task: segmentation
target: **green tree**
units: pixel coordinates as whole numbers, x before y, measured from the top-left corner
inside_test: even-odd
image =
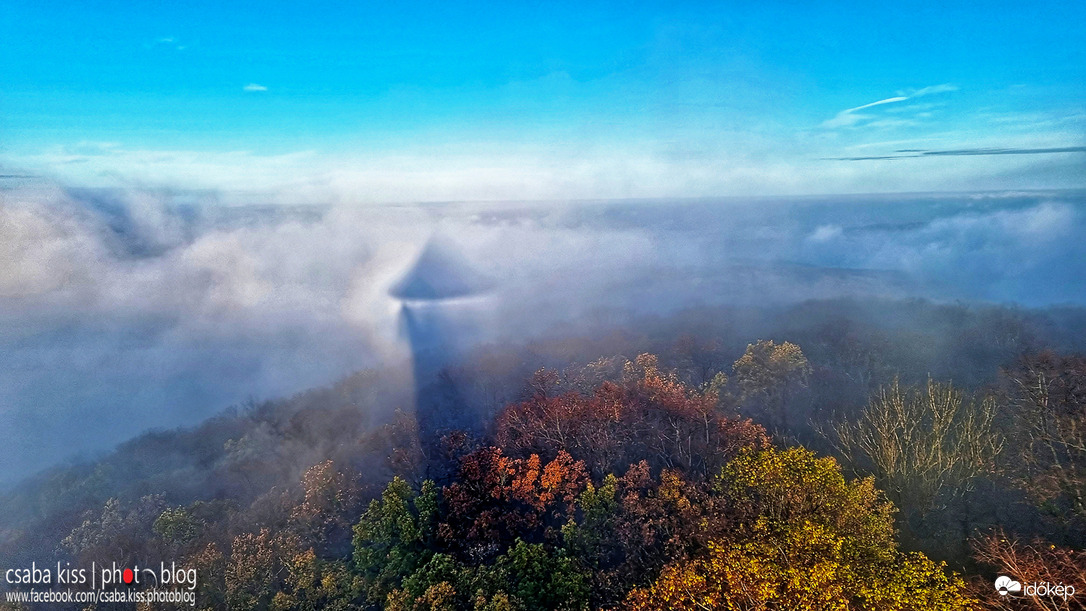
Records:
[[[426,610],[479,608],[486,609],[510,608],[526,611],[546,611],[587,609],[589,593],[589,580],[585,570],[573,559],[560,550],[550,550],[543,545],[517,541],[506,553],[499,556],[491,563],[469,566],[445,553],[435,553],[427,563],[402,580],[402,588],[392,590],[386,597],[386,609]]]
[[[385,489],[380,500],[373,500],[354,529],[354,566],[361,576],[365,596],[374,604],[383,604],[391,591],[401,588],[404,577],[412,574],[433,557],[438,515],[438,492],[435,484],[427,479],[417,496],[403,479],[395,477]]]
[[[318,611],[340,611],[357,608],[353,577],[347,563],[342,561],[331,561],[318,558],[313,549],[311,548],[302,552],[293,554],[283,560],[287,571],[283,590],[275,594],[271,603],[271,610]]]
[[[190,542],[198,536],[203,526],[202,521],[196,518],[186,509],[182,507],[165,509],[154,522],[151,529],[166,542],[173,544],[182,544]]]
[[[771,340],[760,340],[747,346],[745,353],[733,364],[733,378],[738,390],[738,398],[742,410],[753,418],[766,424],[771,431],[777,434],[788,434],[795,424],[791,411],[795,408],[792,404],[798,394],[808,387],[811,368],[800,347],[787,341],[778,344]]]
[[[583,569],[578,566],[577,562],[562,551],[549,551],[540,544],[531,544],[519,541],[509,551],[495,562],[491,571],[499,576],[495,581],[502,585],[498,590],[516,597],[527,611],[568,610],[588,609],[589,580]]]

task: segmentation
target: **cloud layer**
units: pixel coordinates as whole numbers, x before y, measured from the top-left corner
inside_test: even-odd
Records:
[[[732,200],[369,206],[220,206],[215,194],[124,191],[72,191],[40,186],[0,192],[0,448],[1,480],[38,469],[80,451],[98,451],[146,429],[192,423],[249,397],[273,397],[326,383],[352,370],[407,357],[398,322],[399,303],[388,294],[434,234],[451,244],[496,285],[472,312],[472,342],[513,339],[598,318],[598,312],[656,312],[705,303],[773,303],[848,295],[915,296],[1034,304],[1086,303],[1086,248],[1078,238],[1086,233],[1083,196],[1069,193]]]

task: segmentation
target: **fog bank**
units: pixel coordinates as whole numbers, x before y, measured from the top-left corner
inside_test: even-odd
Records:
[[[53,186],[0,190],[0,481],[11,480],[79,454],[97,452],[150,428],[194,424],[233,403],[293,393],[375,364],[401,361],[407,354],[398,300],[390,295],[428,243],[438,239],[490,283],[459,332],[459,341],[471,343],[521,338],[562,328],[568,331],[602,322],[619,324],[627,316],[711,304],[769,305],[850,295],[1014,303],[1032,307],[1086,303],[1086,194],[1065,192],[659,201],[618,201],[370,206],[220,206],[185,195],[126,191],[72,191]]]

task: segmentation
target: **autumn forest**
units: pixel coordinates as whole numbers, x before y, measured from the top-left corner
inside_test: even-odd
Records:
[[[2,507],[13,527],[0,531],[0,553],[16,562],[174,561],[197,570],[197,607],[245,609],[633,609],[1076,609],[1074,598],[1001,599],[990,585],[996,574],[1011,572],[1022,581],[1072,582],[1085,576],[1086,508],[1082,496],[1086,465],[1086,362],[1068,331],[1086,323],[1082,312],[904,302],[842,300],[801,304],[758,314],[725,308],[690,310],[596,333],[474,348],[419,387],[417,401],[440,409],[401,407],[382,419],[375,416],[400,381],[383,370],[368,370],[291,398],[238,406],[194,428],[148,433],[98,461],[51,469],[7,494]],[[442,420],[440,415],[466,411],[477,417]]]

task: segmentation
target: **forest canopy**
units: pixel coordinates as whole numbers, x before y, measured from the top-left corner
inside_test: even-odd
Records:
[[[1086,359],[1071,352],[1033,351],[1040,338],[1008,346],[1005,335],[977,336],[999,312],[1016,338],[1046,333],[1021,312],[966,310],[957,315],[962,359],[930,361],[930,345],[908,332],[844,321],[811,303],[787,339],[742,341],[725,327],[709,338],[681,332],[685,325],[706,327],[701,316],[646,324],[644,334],[483,347],[442,371],[426,392],[446,410],[475,405],[483,425],[473,429],[419,419],[407,408],[382,422],[366,412],[386,400],[379,371],[361,372],[334,386],[226,412],[195,429],[153,433],[131,441],[103,460],[49,471],[3,497],[9,525],[0,532],[0,552],[13,563],[45,558],[79,564],[107,558],[123,564],[165,559],[198,571],[197,607],[252,609],[916,609],[1073,608],[1074,601],[996,599],[990,580],[1006,571],[1024,580],[1070,581],[1086,574],[1081,496],[1086,460],[1082,447]],[[930,317],[952,314],[935,306],[912,304]]]

